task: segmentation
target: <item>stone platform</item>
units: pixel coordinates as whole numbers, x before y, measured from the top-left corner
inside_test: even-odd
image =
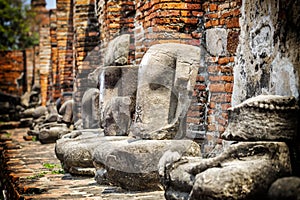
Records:
[[[85,177],[73,176],[69,174],[64,174],[61,168],[59,160],[56,157],[54,151],[54,144],[42,144],[29,138],[24,139],[27,129],[25,128],[19,128],[3,130],[2,131],[0,126],[0,159],[1,163],[0,178],[1,183],[0,187],[5,193],[6,199],[92,199],[108,199],[106,200],[123,199],[127,200],[137,199],[146,200],[155,199],[159,200],[164,198],[164,191],[146,192],[130,192],[114,186],[104,185],[97,184],[93,177]]]

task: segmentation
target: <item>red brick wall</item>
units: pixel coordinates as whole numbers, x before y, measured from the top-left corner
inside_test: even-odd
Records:
[[[198,29],[198,25],[203,14],[201,7],[201,0],[150,0],[136,0],[136,13],[135,30],[136,62],[139,63],[146,50],[152,45],[160,43],[167,43],[171,42],[189,44],[199,46],[200,44],[200,30]]]
[[[116,37],[122,34],[130,34],[131,36],[130,56],[129,57],[128,64],[132,64],[134,61],[135,46],[134,45],[134,36],[133,32],[134,28],[135,6],[135,1],[133,0],[118,1],[110,0],[97,0],[97,12],[100,31],[101,51],[102,58],[106,48],[109,42]]]
[[[241,0],[233,0],[235,1],[223,0],[215,1],[211,0],[203,3],[202,7],[205,13],[204,16],[204,33],[201,39],[205,42],[206,52],[205,60],[206,70],[201,73],[202,77],[199,77],[201,83],[201,87],[205,88],[209,92],[207,108],[207,122],[206,144],[204,152],[209,152],[215,144],[221,142],[220,136],[224,131],[227,125],[228,117],[227,108],[231,107],[231,100],[233,84],[233,73],[234,61],[236,53],[236,49],[239,42],[239,37],[240,27],[239,23]]]
[[[40,65],[39,50],[39,46],[35,46],[34,49],[34,64],[33,77],[34,75],[33,81],[33,85],[38,86],[40,86]]]
[[[50,33],[50,29],[49,24],[44,24],[44,25],[40,27],[40,37],[39,46],[40,72],[40,78],[41,94],[42,102],[41,100],[42,105],[46,105],[46,103],[50,96],[51,95],[50,88],[51,86],[49,81],[48,83],[48,79],[50,75],[50,70],[51,52]]]
[[[99,46],[100,41],[98,20],[95,11],[95,0],[74,0],[74,22],[73,20],[74,28],[74,60],[75,58],[74,67],[74,74],[76,78],[74,81],[74,91],[75,109],[76,117],[80,119],[81,107],[81,100],[84,93],[87,89],[97,87],[97,85],[91,85],[88,80],[88,74],[98,67],[100,63],[99,52]]]
[[[61,92],[69,91],[73,91],[73,78],[74,80],[73,71],[73,36],[74,32],[73,27],[73,0],[57,0],[56,3],[57,9],[56,14],[57,12],[57,25],[56,32],[58,51],[58,66],[60,77]]]
[[[54,101],[60,97],[60,77],[58,65],[58,55],[57,36],[57,21],[56,10],[52,9],[54,10],[50,10],[50,34],[51,54],[51,63],[49,80],[49,84],[51,84],[50,88],[49,89],[51,95],[50,98]]]
[[[187,114],[187,119],[188,133],[192,137],[206,140],[204,150],[208,152],[217,144],[221,142],[219,134],[223,133],[227,125],[227,108],[230,107],[233,83],[233,73],[234,59],[238,42],[240,29],[239,24],[241,0],[210,0],[206,1],[196,0],[135,0],[133,3],[128,1],[104,1],[98,0],[97,5],[101,36],[101,51],[113,37],[126,32],[122,30],[123,22],[130,21],[129,28],[133,26],[134,34],[134,45],[133,49],[135,57],[133,63],[139,64],[144,54],[150,46],[160,43],[167,43],[171,42],[188,44],[202,47],[201,64],[194,91],[192,103]],[[122,13],[127,9],[127,16]],[[132,10],[132,5],[135,5],[135,11]],[[130,34],[132,29],[128,29]]]
[[[100,64],[105,48],[112,39],[122,34],[131,34],[131,49],[128,64],[138,64],[149,47],[155,44],[172,42],[195,45],[202,48],[201,63],[193,96],[193,100],[187,115],[188,133],[193,137],[206,139],[204,151],[209,152],[217,143],[222,142],[219,138],[227,126],[227,108],[230,107],[233,83],[233,74],[234,60],[239,39],[240,26],[239,24],[241,0],[210,0],[206,1],[196,0],[126,0],[122,1],[106,0],[57,0],[57,11],[51,11],[50,18],[50,35],[51,57],[50,76],[48,76],[49,96],[56,100],[62,91],[75,91],[75,101],[79,103],[86,87],[88,87],[87,75]],[[43,81],[45,60],[42,54],[45,49],[39,51],[35,48],[33,65],[34,69],[28,67],[28,71],[33,71],[34,83],[38,84]],[[77,112],[80,113],[80,105]],[[95,16],[95,5],[97,12]],[[28,74],[27,79],[32,76]]]
[[[34,69],[34,53],[35,53],[33,48],[29,48],[31,49],[26,49],[26,85],[27,89],[26,91],[30,92],[33,85],[33,81],[34,75],[33,77]]]
[[[25,64],[25,52],[23,51],[0,51],[0,92],[18,96],[22,95],[23,91],[24,90],[26,86],[24,85],[22,77],[25,78],[24,70]]]

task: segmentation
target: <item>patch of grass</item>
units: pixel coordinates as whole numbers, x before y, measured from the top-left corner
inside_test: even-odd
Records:
[[[55,164],[48,163],[44,163],[43,166],[44,167],[48,169],[53,169],[55,166]]]
[[[58,164],[44,163],[43,166],[48,169],[60,168],[62,167]]]
[[[53,170],[52,169],[51,174],[64,174],[65,173],[63,169],[58,169],[57,170]]]
[[[32,139],[32,141],[36,142],[37,141],[37,137],[35,136],[33,136]]]
[[[12,134],[7,132],[8,133],[3,134],[8,138],[10,138]]]
[[[46,176],[44,175],[48,173],[49,172],[42,171],[42,172],[35,174],[31,176],[25,177],[28,179],[33,179],[40,178]]]
[[[65,173],[60,164],[54,164],[48,163],[44,163],[43,166],[48,169],[51,170],[51,174],[63,174]]]

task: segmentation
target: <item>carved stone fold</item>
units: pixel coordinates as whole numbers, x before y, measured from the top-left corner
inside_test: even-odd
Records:
[[[183,162],[185,159],[173,163],[166,168],[164,184],[166,192],[165,194],[167,199],[216,199],[220,200],[225,199],[251,199],[257,197],[266,197],[267,192],[272,183],[277,179],[291,174],[291,167],[288,146],[283,142],[242,142],[233,145],[220,155],[214,158],[193,161],[193,159],[187,162]],[[182,162],[186,164],[180,164]]]
[[[228,140],[245,141],[262,141],[266,140],[273,141],[290,141],[294,139],[296,135],[298,122],[299,108],[296,103],[296,99],[293,97],[289,97],[274,95],[260,95],[256,97],[251,98],[236,106],[229,109],[229,113],[228,126],[222,136],[223,138]]]
[[[70,134],[56,141],[55,152],[57,157],[61,162],[64,168],[64,170],[76,173],[75,168],[89,168],[94,167],[92,160],[92,156],[93,152],[96,147],[101,146],[112,141],[126,140],[129,137],[103,137],[103,133],[101,133],[98,128],[94,130],[88,129],[90,130],[74,131]]]
[[[184,155],[189,156],[201,156],[199,145],[192,141],[188,140],[142,140],[130,139],[132,140],[112,142],[108,145],[97,147],[94,152],[93,158],[94,164],[97,169],[105,168],[107,170],[106,177],[109,182],[129,190],[161,190],[161,185],[159,180],[158,167],[160,159],[165,152],[170,151],[178,152],[180,156]]]

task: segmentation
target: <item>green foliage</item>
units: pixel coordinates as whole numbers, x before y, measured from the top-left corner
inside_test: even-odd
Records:
[[[11,137],[11,133],[5,133],[5,135],[8,139],[9,138]]]
[[[31,31],[31,27],[35,13],[31,12],[29,6],[24,4],[25,0],[0,0],[0,50],[5,50],[24,49],[28,47],[32,46],[38,43],[38,33]]]
[[[25,178],[29,179],[33,179],[40,178],[46,176],[44,175],[48,173],[44,171],[39,173],[38,173],[31,176],[28,176]]]
[[[60,165],[48,163],[44,163],[43,166],[48,169],[60,168],[61,166]]]
[[[63,169],[58,169],[57,170],[53,170],[52,169],[51,174],[64,174],[65,173]]]
[[[51,170],[51,174],[63,174],[65,173],[63,169],[62,170],[61,165],[57,164],[45,163],[42,165],[46,168]]]
[[[37,137],[35,136],[33,136],[32,139],[33,142],[36,142],[37,141]]]
[[[43,177],[47,174],[63,174],[65,173],[63,169],[62,170],[61,165],[57,164],[48,163],[44,163],[43,166],[45,168],[50,170],[48,171],[42,171],[31,176],[27,176],[26,179],[35,179]]]

